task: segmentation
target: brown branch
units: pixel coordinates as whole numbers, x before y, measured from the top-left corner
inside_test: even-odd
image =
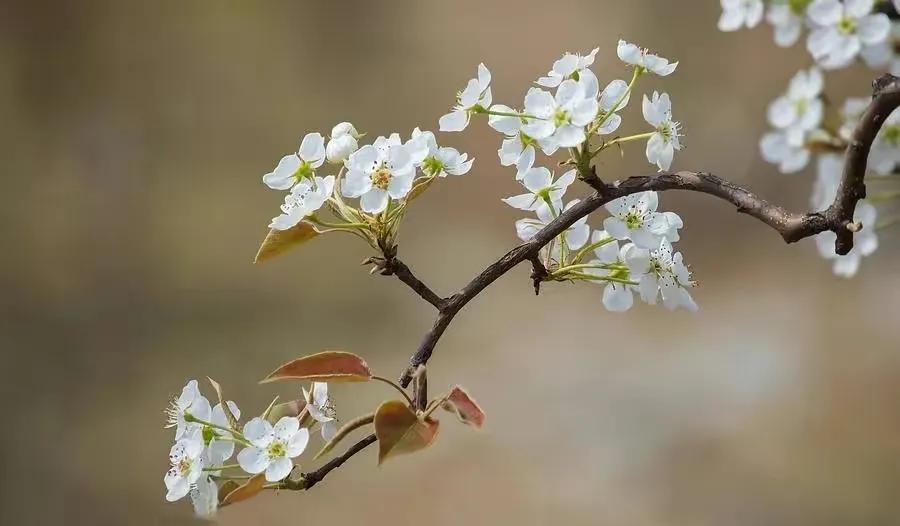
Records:
[[[303,473],[301,479],[297,481],[288,479],[281,483],[280,488],[288,490],[306,490],[310,489],[321,481],[333,470],[339,467],[352,457],[376,441],[376,434],[370,434],[351,446],[346,452],[339,456],[332,459],[317,470],[307,473]]]
[[[435,293],[424,283],[415,276],[408,266],[396,257],[395,252],[387,251],[384,257],[371,257],[365,260],[362,264],[370,264],[374,265],[381,275],[389,276],[394,275],[424,300],[440,310],[447,301]]]

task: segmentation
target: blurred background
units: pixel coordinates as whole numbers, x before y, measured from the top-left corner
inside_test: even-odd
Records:
[[[163,428],[163,409],[189,378],[214,377],[247,414],[259,413],[274,395],[296,396],[297,385],[256,385],[256,381],[284,361],[329,347],[363,354],[377,372],[395,378],[432,322],[433,312],[394,279],[370,275],[357,264],[372,252],[352,236],[327,235],[269,263],[253,266],[252,259],[282,198],[259,181],[310,130],[325,133],[346,119],[371,136],[433,128],[482,60],[493,70],[495,101],[518,105],[528,86],[564,52],[601,48],[595,70],[603,83],[630,74],[615,58],[616,41],[624,37],[682,62],[674,77],[643,79],[638,91],[664,89],[672,95],[676,119],[684,123],[687,147],[673,167],[713,171],[794,208],[805,208],[814,175],[781,176],[759,159],[757,141],[765,127],[765,107],[810,60],[802,44],[786,51],[774,47],[770,26],[728,35],[716,31],[719,3],[642,0],[303,2],[162,1],[158,2],[7,0],[0,4],[0,132],[3,155],[0,349],[0,399],[6,424],[0,436],[0,524],[194,524],[190,503],[166,504],[163,480],[172,431]],[[702,309],[697,315],[641,305],[624,316],[603,310],[600,287],[555,285],[534,298],[526,265],[512,272],[472,303],[446,333],[431,364],[432,389],[463,383],[488,412],[488,427],[476,433],[445,416],[441,437],[430,450],[377,467],[374,448],[359,455],[309,493],[269,495],[220,511],[221,524],[581,524],[678,525],[897,524],[900,511],[900,281],[897,232],[882,233],[880,249],[851,281],[835,279],[810,240],[787,247],[775,233],[707,195],[666,193],[660,201],[686,220],[679,245],[701,285],[693,294]],[[470,176],[442,181],[413,206],[401,234],[401,257],[439,293],[450,294],[517,242],[512,224],[521,215],[498,200],[518,191],[512,171],[496,162],[500,136],[479,120],[465,133],[437,137],[478,159]],[[334,386],[338,410],[347,420],[392,395],[384,385]],[[609,180],[653,172],[639,144],[604,159],[600,174]],[[831,100],[868,93],[872,73],[858,66],[827,77]],[[639,104],[633,98],[622,131],[642,131]]]

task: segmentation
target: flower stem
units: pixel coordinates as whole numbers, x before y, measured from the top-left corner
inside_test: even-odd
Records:
[[[576,263],[580,262],[583,257],[588,253],[593,250],[601,247],[612,242],[616,241],[616,238],[608,237],[594,243],[592,243],[584,247],[577,252],[575,258],[572,259]]]
[[[543,120],[547,120],[547,119],[528,114],[523,113],[511,112],[506,112],[484,109],[478,112],[479,113],[497,116],[516,117],[530,119]]]
[[[238,468],[241,466],[238,464],[229,464],[227,465],[208,467],[203,468],[203,471],[221,471],[221,470]]]
[[[620,110],[620,106],[625,99],[629,96],[638,79],[644,72],[642,68],[634,68],[634,72],[631,80],[626,90],[619,98],[612,107],[597,123],[593,125],[587,135],[590,136],[592,135],[603,126],[608,119],[616,112]]]

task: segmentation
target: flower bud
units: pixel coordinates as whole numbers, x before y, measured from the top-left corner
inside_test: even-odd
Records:
[[[336,125],[332,130],[331,134],[332,140],[346,135],[349,135],[357,139],[359,136],[358,132],[352,124],[348,122],[343,122]]]
[[[347,160],[350,155],[358,149],[358,144],[356,139],[351,133],[345,133],[341,135],[333,135],[326,147],[326,157],[329,163],[339,164]]]

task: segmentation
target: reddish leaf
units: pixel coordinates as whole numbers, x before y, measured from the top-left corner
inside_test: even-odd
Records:
[[[432,444],[437,436],[439,428],[439,422],[430,418],[422,419],[408,407],[405,402],[395,400],[382,403],[376,411],[374,419],[375,433],[379,443],[379,465],[389,458],[397,455],[412,453],[425,448]]]
[[[457,385],[453,387],[444,405],[444,409],[456,413],[462,423],[478,428],[483,426],[485,419],[485,413],[474,399],[461,387]]]
[[[262,491],[266,482],[264,472],[251,477],[243,484],[226,495],[221,501],[220,506],[225,506],[239,502],[253,497]]]
[[[358,356],[349,352],[337,351],[327,351],[296,359],[281,366],[259,383],[263,383],[285,379],[297,379],[315,381],[346,381],[350,382],[367,381],[371,378],[372,374],[366,362]]]
[[[313,226],[307,223],[301,222],[290,229],[282,231],[281,230],[271,229],[262,243],[254,260],[254,263],[260,263],[273,258],[296,246],[313,238],[320,234],[316,231]]]

